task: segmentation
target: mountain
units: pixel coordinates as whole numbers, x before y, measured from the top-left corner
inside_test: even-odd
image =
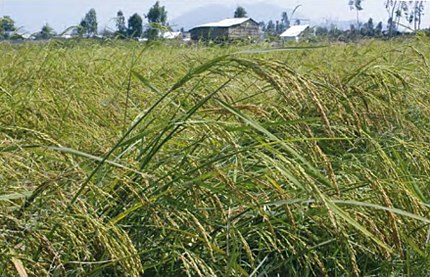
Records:
[[[334,26],[335,26],[339,29],[344,30],[350,29],[350,26],[353,25],[357,25],[357,21],[355,20],[347,20],[329,19],[321,19],[319,20],[318,21],[318,25],[322,27],[331,28]]]
[[[215,5],[208,5],[194,9],[185,13],[180,16],[169,21],[169,23],[173,29],[177,29],[184,28],[185,30],[189,30],[194,26],[200,25],[205,23],[218,21],[228,17],[231,12],[227,6],[214,4]]]
[[[194,26],[211,22],[216,22],[228,18],[232,18],[237,5],[229,4],[227,5],[215,4],[207,5],[192,10],[170,21],[171,26],[175,29],[179,29],[183,27],[185,30],[189,30]],[[272,20],[280,20],[282,12],[287,11],[290,15],[293,7],[283,7],[271,4],[263,3],[257,3],[255,4],[249,4],[243,6],[246,10],[249,16],[258,22]],[[296,13],[294,17],[298,17],[302,18],[299,13]]]

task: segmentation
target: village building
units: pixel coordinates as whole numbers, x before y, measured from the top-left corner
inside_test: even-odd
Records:
[[[182,38],[182,32],[177,32],[169,31],[165,31],[167,32],[163,32],[160,34],[161,38],[170,40]]]
[[[191,35],[191,40],[207,40],[220,41],[243,40],[252,40],[260,38],[260,31],[259,24],[251,18],[233,18],[231,19],[227,19],[217,22],[200,25],[193,28],[189,31]]]
[[[298,42],[307,32],[310,28],[309,29],[309,25],[294,25],[296,26],[292,26],[285,31],[280,36],[283,41],[294,41]]]

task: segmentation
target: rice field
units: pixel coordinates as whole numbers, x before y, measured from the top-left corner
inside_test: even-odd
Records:
[[[127,42],[55,41],[38,44],[0,44],[0,276],[353,276],[430,276],[430,59],[430,39],[418,36],[407,40],[380,41],[370,40],[356,44],[308,45],[291,46],[279,51],[265,51],[263,46],[187,46]]]

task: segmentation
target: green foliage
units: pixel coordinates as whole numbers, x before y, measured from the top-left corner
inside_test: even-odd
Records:
[[[263,22],[260,23],[260,25],[267,38],[271,39],[275,39],[286,30],[290,27],[290,22],[288,18],[288,14],[286,12],[282,12],[282,17],[280,21],[278,19],[274,24],[273,20],[268,20],[267,25]]]
[[[430,145],[430,105],[428,68],[430,49],[427,38],[402,41],[367,41],[359,45],[337,44],[319,48],[303,45],[278,51],[221,47],[174,48],[158,43],[143,47],[140,43],[75,41],[14,45],[5,44],[0,51],[0,157],[0,276],[14,276],[24,271],[30,276],[383,276],[428,276],[430,265],[428,231],[430,220],[428,178],[430,171],[428,152]]]
[[[283,32],[291,26],[289,17],[287,12],[283,12],[281,16],[281,23],[283,26],[282,32]]]
[[[276,26],[272,20],[269,20],[269,21],[266,26],[265,28],[265,32],[269,35],[271,36],[275,36],[276,34]]]
[[[128,35],[133,38],[138,38],[142,36],[143,30],[143,22],[142,18],[139,14],[135,13],[128,19]]]
[[[167,22],[167,12],[164,6],[160,6],[160,4],[158,0],[150,9],[147,15],[146,16],[148,20],[149,23],[158,23],[162,25],[165,25]]]
[[[383,33],[383,27],[382,22],[380,22],[376,25],[374,35],[378,37],[381,37]]]
[[[370,17],[367,23],[366,21],[365,25],[364,23],[361,29],[361,35],[364,36],[372,37],[375,36],[375,30],[372,17],[371,19]]]
[[[125,21],[125,17],[122,11],[121,10],[117,12],[116,23],[117,30],[118,34],[122,35],[123,36],[127,35],[127,29]]]
[[[146,35],[148,39],[152,40],[159,37],[160,31],[162,31],[167,24],[167,11],[164,6],[160,6],[159,0],[154,4],[155,5],[151,7],[146,16],[149,25],[147,31],[146,30]]]
[[[380,22],[375,26],[372,18],[369,18],[367,22],[358,27],[353,23],[348,30],[342,30],[338,29],[334,24],[328,28],[319,26],[315,28],[315,33],[316,39],[327,40],[332,41],[355,42],[365,39],[372,38],[387,38],[394,35],[401,36],[405,34],[398,32],[392,34],[391,35],[387,29],[387,33],[384,33],[383,28],[383,24],[384,23]]]
[[[9,16],[5,16],[1,18],[0,19],[0,26],[2,31],[5,32],[11,32],[16,31],[15,23]]]
[[[8,16],[3,16],[5,17],[0,17],[0,39],[8,39],[12,37],[17,30],[15,26],[15,22]]]
[[[55,32],[53,28],[47,24],[45,24],[42,28],[40,32],[36,34],[36,39],[38,39],[45,40],[50,39],[55,36]]]
[[[92,37],[96,35],[98,26],[96,13],[95,9],[90,9],[89,11],[81,21],[79,25],[80,27],[80,31],[81,35],[84,35],[88,37]]]
[[[235,11],[234,14],[234,18],[243,18],[247,17],[247,13],[245,9],[241,6],[238,6]]]
[[[266,35],[269,39],[275,39],[281,34],[289,28],[291,27],[290,17],[291,18],[292,18],[296,12],[302,5],[296,5],[289,16],[287,11],[282,12],[280,20],[274,20],[276,21],[270,20],[268,21],[267,25],[263,23],[259,24],[262,26],[262,30]],[[295,25],[299,25],[301,24],[299,19],[296,19]]]

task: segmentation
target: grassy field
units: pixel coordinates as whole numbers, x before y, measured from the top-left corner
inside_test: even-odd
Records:
[[[122,42],[54,41],[42,44],[0,45],[0,276],[175,276],[430,276],[430,189],[430,45],[427,37],[401,41],[377,41],[280,51],[249,51],[244,47],[224,47],[149,45]]]

